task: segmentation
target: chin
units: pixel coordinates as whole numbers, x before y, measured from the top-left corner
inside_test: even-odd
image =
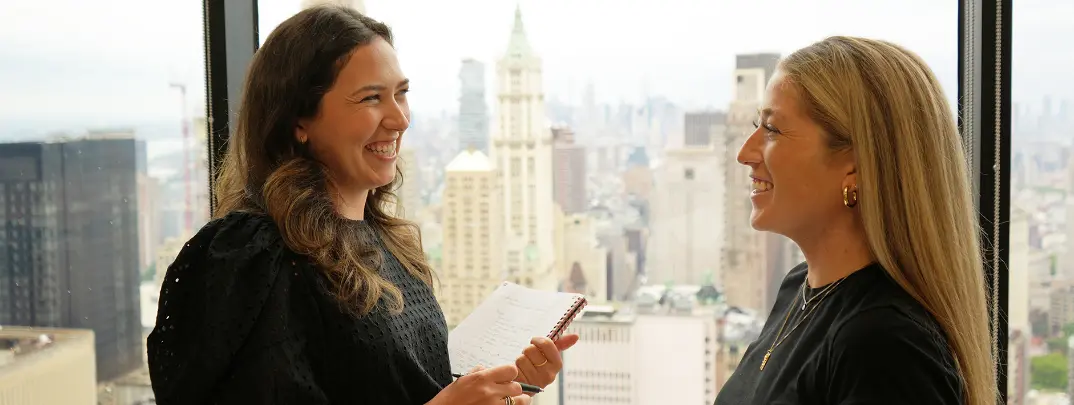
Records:
[[[758,231],[771,231],[772,229],[771,225],[768,220],[768,218],[763,211],[759,211],[756,209],[752,209],[750,219],[750,224],[752,228]]]
[[[394,181],[396,174],[394,165],[391,172],[383,175],[377,175],[375,183],[376,183],[374,188],[377,188],[389,185]]]

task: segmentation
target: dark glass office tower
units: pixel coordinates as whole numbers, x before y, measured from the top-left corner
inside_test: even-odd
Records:
[[[0,144],[0,325],[42,326],[93,329],[95,336],[97,377],[101,382],[112,379],[141,366],[143,348],[139,308],[138,247],[136,172],[145,168],[145,145],[131,137],[112,139],[85,139],[56,142],[14,143]]]

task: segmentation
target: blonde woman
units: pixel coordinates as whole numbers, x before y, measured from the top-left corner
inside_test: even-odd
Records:
[[[715,401],[717,405],[752,404],[945,404],[994,405],[997,399],[975,213],[972,203],[967,170],[953,114],[933,73],[918,56],[892,43],[851,37],[832,37],[795,52],[783,60],[769,83],[754,130],[740,150],[737,161],[750,167],[753,181],[751,225],[756,229],[785,235],[798,244],[807,261],[790,271],[780,288],[775,306],[758,340],[748,347],[740,364]]]

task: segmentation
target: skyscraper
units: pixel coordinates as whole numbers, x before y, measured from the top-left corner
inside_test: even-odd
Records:
[[[471,149],[480,150],[488,155],[489,131],[489,120],[485,96],[485,71],[484,64],[475,59],[463,59],[459,74],[460,87],[458,129],[459,133],[459,146],[461,150]]]
[[[727,131],[724,144],[726,185],[724,209],[724,237],[721,272],[727,301],[730,305],[742,307],[762,312],[767,310],[767,293],[770,278],[767,258],[769,251],[780,251],[777,249],[767,250],[765,235],[752,229],[749,221],[752,204],[750,200],[751,184],[749,177],[749,168],[738,163],[737,152],[754,129],[752,124],[757,115],[766,84],[773,74],[779,59],[779,54],[737,55],[734,76],[734,94],[727,116]]]
[[[722,141],[720,138],[725,134],[726,114],[720,111],[704,111],[700,112],[689,112],[684,115],[684,146],[699,146],[703,147],[708,146],[715,141]]]
[[[525,33],[520,9],[516,8],[514,24],[505,55],[497,62],[498,78],[498,121],[491,147],[492,156],[501,176],[503,186],[506,266],[509,279],[530,287],[554,289],[555,281],[553,270],[553,207],[551,162],[552,144],[550,131],[545,122],[545,114],[541,67],[542,61],[531,48]]]
[[[111,134],[108,139],[86,139],[47,143],[20,143],[0,144],[0,325],[11,325],[93,329],[95,337],[97,379],[105,381],[137,368],[142,362],[142,336],[139,315],[139,253],[136,174],[145,164],[145,143],[136,140],[128,133],[126,139]]]
[[[445,185],[443,197],[443,241],[442,264],[439,270],[440,284],[437,294],[449,326],[455,326],[495,289],[502,280],[502,259],[504,251],[502,245],[502,197],[499,177],[486,156],[480,151],[463,151],[452,160],[445,169]]]
[[[412,148],[404,147],[399,152],[399,164],[402,171],[403,182],[399,189],[394,191],[397,199],[396,212],[397,216],[413,221],[418,221],[420,212],[423,206],[423,201],[421,197],[421,184],[420,167],[417,161],[417,152]]]
[[[584,212],[588,207],[586,181],[587,183],[586,151],[583,145],[575,143],[573,129],[566,127],[552,128],[554,142],[553,161],[554,200],[559,204],[564,213],[569,215]]]
[[[663,161],[655,171],[655,188],[651,199],[652,203],[650,237],[648,245],[648,274],[651,282],[698,285],[709,276],[719,278],[721,251],[717,247],[723,243],[724,197],[722,157],[712,146],[704,147],[690,147],[668,150]]]

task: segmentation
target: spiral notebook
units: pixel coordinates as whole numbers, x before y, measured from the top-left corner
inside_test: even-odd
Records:
[[[513,364],[515,360],[529,344],[533,337],[542,336],[557,339],[587,303],[584,295],[532,289],[505,281],[449,334],[449,355],[453,373],[465,374],[478,365],[493,367],[506,364]]]

